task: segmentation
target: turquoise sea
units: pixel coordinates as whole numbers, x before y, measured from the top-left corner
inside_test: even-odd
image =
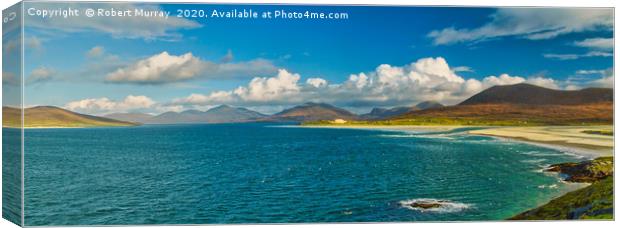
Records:
[[[25,137],[25,225],[197,224],[229,223],[370,222],[501,220],[541,204],[579,186],[561,182],[556,175],[540,172],[548,164],[586,159],[565,153],[561,150],[494,138],[468,135],[464,129],[433,133],[371,130],[306,128],[264,123],[240,124],[168,125],[147,125],[138,127],[71,129],[26,129]],[[441,201],[444,207],[425,210],[408,207],[409,203],[417,200]]]

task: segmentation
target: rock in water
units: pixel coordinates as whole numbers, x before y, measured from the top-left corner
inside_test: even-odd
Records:
[[[596,159],[577,163],[573,162],[563,163],[551,165],[546,171],[553,172],[558,172],[569,176],[564,181],[577,182],[584,182],[591,183],[605,178],[609,176],[613,176],[613,157],[601,157]]]

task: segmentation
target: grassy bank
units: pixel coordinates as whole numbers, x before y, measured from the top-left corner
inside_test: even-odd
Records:
[[[592,184],[584,188],[568,193],[553,200],[537,208],[521,213],[509,219],[514,220],[558,220],[581,219],[601,219],[606,220],[613,219],[613,157],[604,157],[579,163],[565,163],[553,165],[547,170],[553,172],[559,172],[569,176],[565,181],[576,182],[587,182]]]
[[[303,122],[302,125],[332,125],[336,126],[340,125],[349,126],[353,126],[357,125],[362,126],[396,126],[401,125],[424,126],[431,126],[435,125],[442,126],[583,126],[604,125],[608,125],[611,123],[607,121],[599,121],[595,120],[589,121],[553,121],[542,119],[537,119],[533,118],[529,119],[494,119],[469,117],[465,118],[445,117],[415,117],[417,118],[384,120],[369,121],[363,120],[349,120],[343,123],[336,123],[330,120],[314,121]],[[608,134],[610,133],[604,132],[603,134]],[[596,134],[593,131],[592,134]]]

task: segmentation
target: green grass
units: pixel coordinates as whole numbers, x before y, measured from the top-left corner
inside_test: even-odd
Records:
[[[609,219],[613,219],[613,176],[610,176],[600,181],[596,182],[589,186],[566,194],[558,198],[552,200],[548,203],[542,206],[510,218],[512,220],[556,220],[579,219],[605,220]]]
[[[552,165],[549,170],[558,171],[565,174],[570,175],[567,181],[576,182],[590,182],[593,184],[586,187],[566,194],[553,200],[542,206],[525,212],[515,216],[509,219],[516,220],[558,220],[577,219],[606,220],[613,219],[613,168],[613,157],[601,157],[593,160],[576,163],[564,163]]]
[[[566,126],[601,125],[610,124],[606,122],[599,122],[595,121],[589,122],[565,121],[542,119],[497,119],[483,118],[465,117],[461,118],[457,117],[415,117],[417,118],[371,121],[353,120],[343,124],[337,124],[330,121],[311,121],[302,123],[302,125],[317,125],[340,126],[397,126],[402,125],[437,126],[435,125],[444,126],[524,126],[545,126],[562,125]]]

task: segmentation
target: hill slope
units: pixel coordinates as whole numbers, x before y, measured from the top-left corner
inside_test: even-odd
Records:
[[[468,125],[556,125],[607,124],[613,124],[613,89],[591,88],[575,91],[554,90],[527,84],[517,84],[504,86],[494,86],[477,94],[457,105],[418,111],[414,111],[392,118],[392,121],[411,124],[445,124]]]
[[[77,113],[53,106],[38,106],[36,107],[28,108],[24,109],[24,127],[93,127],[116,126],[134,126],[139,124],[123,121]],[[8,127],[20,127],[20,117],[21,113],[19,109],[8,107],[3,107],[3,126]]]
[[[604,102],[613,102],[613,90],[606,88],[590,88],[572,91],[550,89],[528,84],[522,83],[513,85],[495,86],[485,90],[460,103],[459,105],[496,104],[501,103],[539,105],[574,105]]]
[[[329,120],[340,119],[351,120],[359,118],[358,116],[348,111],[328,104],[322,103],[314,103],[310,102],[305,104],[286,109],[269,117],[263,118],[264,121],[301,121],[299,122],[308,121]]]
[[[140,123],[144,123],[148,121],[149,119],[153,117],[153,115],[142,113],[115,113],[111,114],[105,115],[103,117],[117,120],[131,122]]]
[[[444,107],[444,105],[438,102],[432,101],[425,101],[417,104],[417,105],[410,107],[396,107],[388,109],[384,108],[373,108],[370,112],[366,114],[360,115],[360,119],[371,120],[376,120],[385,119],[401,115],[413,111],[431,109]]]
[[[446,124],[463,125],[508,125],[512,126],[533,125],[566,125],[599,124],[604,125],[613,123],[613,102],[604,102],[602,103],[596,103],[577,105],[535,105],[513,104],[493,104],[459,105],[427,110],[415,111],[396,117],[390,120],[404,122],[411,122],[408,124],[423,124],[427,125],[438,124],[442,125]]]
[[[168,112],[146,119],[144,123],[155,124],[165,124],[188,123],[220,123],[243,122],[252,121],[266,116],[264,114],[243,108],[224,105],[219,106],[206,111],[188,110],[181,112]]]

